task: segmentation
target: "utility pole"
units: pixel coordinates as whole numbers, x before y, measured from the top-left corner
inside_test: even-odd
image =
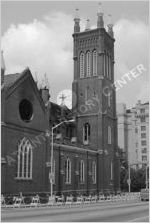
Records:
[[[128,164],[128,184],[129,194],[131,191],[131,178],[130,173],[131,175],[130,170],[130,164]]]

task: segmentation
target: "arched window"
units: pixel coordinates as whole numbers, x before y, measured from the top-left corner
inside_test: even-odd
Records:
[[[85,125],[84,123],[83,130],[83,141],[84,145],[88,145],[89,144],[90,136],[90,126],[87,122]]]
[[[32,146],[29,140],[25,138],[23,138],[19,144],[18,146],[18,150],[17,165],[17,178],[22,179],[32,179],[32,163],[33,161]]]
[[[113,162],[111,160],[111,180],[113,180]]]
[[[107,78],[109,78],[109,54],[107,52],[107,60],[106,58],[107,64]]]
[[[111,80],[112,71],[111,64],[111,56],[109,56],[109,79]]]
[[[86,76],[90,76],[91,74],[91,55],[89,51],[86,53]]]
[[[108,98],[108,107],[112,106],[111,105],[111,93],[109,92],[107,96]]]
[[[84,54],[82,51],[80,54],[80,76],[81,78],[84,77],[84,72],[85,74],[84,69],[85,64],[84,61],[85,61]]]
[[[107,60],[106,51],[104,51],[104,76],[107,76]]]
[[[67,158],[67,160],[65,162],[65,183],[71,183],[71,162],[69,158]]]
[[[93,52],[93,75],[97,75],[97,53],[95,49]]]
[[[97,175],[96,170],[96,162],[94,160],[92,163],[92,179],[93,183],[96,183],[96,173]]]
[[[108,144],[111,144],[111,128],[112,127],[108,126]]]
[[[82,159],[80,162],[80,168],[79,172],[80,180],[81,183],[84,183],[84,161]]]

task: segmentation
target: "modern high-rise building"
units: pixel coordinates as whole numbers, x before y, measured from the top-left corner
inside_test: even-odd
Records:
[[[136,107],[134,107],[130,109],[126,109],[126,105],[124,104],[117,104],[118,127],[118,145],[120,148],[124,153],[126,158],[129,162],[131,164],[137,164],[137,166],[141,166],[143,162],[143,164],[148,162],[149,158],[149,103],[143,103],[139,100],[135,106]]]

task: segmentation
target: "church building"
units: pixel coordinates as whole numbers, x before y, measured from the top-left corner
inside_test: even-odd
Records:
[[[72,104],[72,109],[70,110],[64,105],[58,105],[50,101],[49,90],[46,86],[39,90],[28,67],[21,74],[16,74],[4,75],[4,66],[1,70],[2,88],[2,114],[1,118],[2,124],[2,151],[1,155],[2,167],[2,193],[6,194],[25,193],[50,193],[50,187],[49,174],[51,162],[52,136],[52,128],[65,120],[75,120],[73,123],[65,122],[54,130],[53,141],[54,145],[53,168],[54,177],[53,182],[53,189],[55,194],[91,194],[116,192],[120,191],[120,183],[119,172],[120,164],[118,151],[117,134],[116,99],[116,94],[114,86],[114,43],[113,24],[108,24],[108,31],[104,28],[103,13],[99,10],[97,14],[97,28],[91,30],[88,19],[85,31],[80,31],[80,17],[76,15],[74,21],[73,46],[74,74],[72,88],[73,93]]]

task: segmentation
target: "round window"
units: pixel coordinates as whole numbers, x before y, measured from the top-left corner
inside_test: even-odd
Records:
[[[31,102],[25,99],[21,101],[19,105],[19,109],[20,115],[22,120],[27,122],[30,121],[33,115],[33,108]]]

